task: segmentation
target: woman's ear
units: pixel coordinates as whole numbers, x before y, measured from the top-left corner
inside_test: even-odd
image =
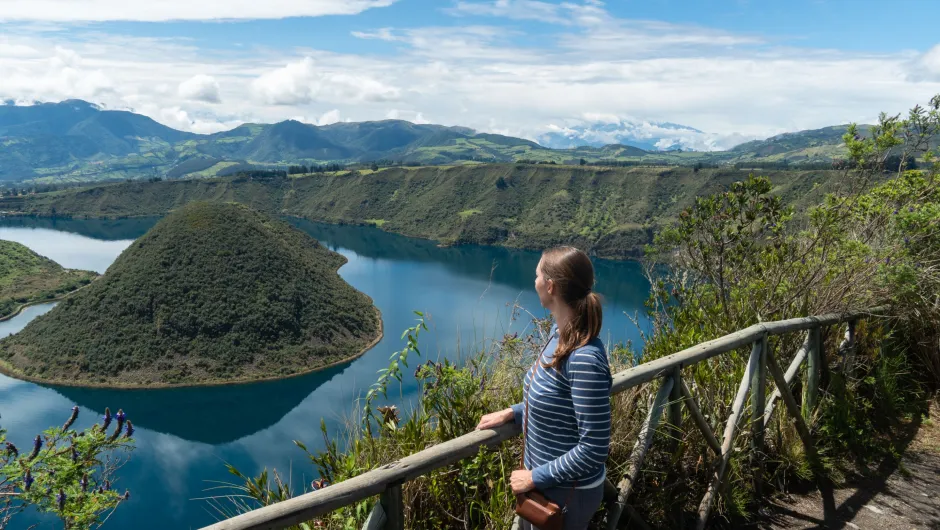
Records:
[[[546,285],[547,293],[550,295],[554,295],[554,284],[553,280],[549,279],[546,280]]]

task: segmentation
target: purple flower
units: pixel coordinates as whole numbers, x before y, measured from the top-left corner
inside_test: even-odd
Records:
[[[805,257],[801,259],[801,263],[805,265],[806,263],[806,259]]]
[[[126,416],[122,409],[119,409],[119,410],[116,415],[116,418],[119,423],[123,423],[125,421],[126,417]]]
[[[905,244],[909,244],[910,243],[910,239],[909,237],[905,237],[904,240]]]
[[[79,413],[79,407],[75,405],[72,409],[72,412],[69,418],[63,426],[63,431],[67,431],[70,428],[77,418]]]
[[[104,490],[105,489],[101,486],[99,486],[97,492],[99,494],[103,494]]]
[[[131,495],[130,494],[129,490],[126,490],[124,495],[123,496],[123,500],[127,501],[128,500],[129,500]]]
[[[31,486],[34,482],[34,478],[31,475],[30,469],[27,469],[24,476],[24,491],[30,491]]]
[[[112,420],[112,416],[109,408],[107,407],[106,407],[104,416],[103,417],[103,424],[102,431],[107,430]]]
[[[42,440],[41,436],[37,435],[34,441],[33,451],[31,453],[28,459],[30,461],[36,458],[41,449],[42,445]]]
[[[908,211],[910,212],[914,212],[914,208],[913,207],[909,207]]]
[[[110,481],[108,480],[106,480],[104,486],[105,491],[110,491],[111,487]]]
[[[63,490],[60,489],[58,494],[56,497],[56,499],[58,503],[59,510],[63,510],[64,509],[67,498],[67,497]]]
[[[890,264],[891,259],[890,257],[886,257],[885,259],[885,263],[886,265]]]
[[[78,452],[74,445],[70,447],[72,461],[75,462],[78,460]]]
[[[15,445],[9,442],[6,442],[6,450],[8,454],[14,456],[12,457],[17,457],[18,455],[18,450]]]
[[[893,213],[894,215],[898,215],[899,211],[898,209],[895,209]]]
[[[88,483],[87,475],[84,475],[81,480],[80,482],[80,486],[81,486],[83,492],[87,491]]]
[[[133,426],[131,421],[128,420],[126,424],[126,432],[125,436],[126,438],[130,438],[133,434],[135,430]]]

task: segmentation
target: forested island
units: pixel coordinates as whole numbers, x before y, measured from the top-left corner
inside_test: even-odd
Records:
[[[358,356],[381,337],[381,318],[369,298],[343,281],[336,272],[346,259],[289,224],[240,204],[198,202],[175,210],[124,251],[101,279],[62,302],[50,312],[31,322],[23,331],[0,342],[0,369],[14,376],[44,382],[78,386],[145,387],[231,383],[284,377],[305,373]]]

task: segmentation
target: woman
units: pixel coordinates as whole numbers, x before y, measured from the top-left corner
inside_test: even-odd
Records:
[[[535,288],[542,305],[550,311],[555,322],[549,342],[525,377],[523,402],[501,411],[483,415],[476,429],[488,429],[512,421],[521,424],[527,419],[524,460],[525,468],[511,473],[510,486],[516,494],[536,489],[565,510],[565,530],[584,529],[601,504],[609,445],[611,420],[610,399],[611,380],[610,369],[604,345],[598,337],[602,322],[602,310],[599,296],[593,292],[594,272],[590,259],[583,251],[570,247],[559,247],[544,252],[536,270]],[[523,529],[535,528],[523,521]]]

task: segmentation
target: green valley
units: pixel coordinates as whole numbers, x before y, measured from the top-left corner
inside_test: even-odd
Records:
[[[193,201],[234,201],[271,213],[330,223],[371,224],[399,234],[436,240],[446,244],[485,244],[537,250],[561,243],[576,244],[599,256],[613,258],[637,257],[658,227],[674,218],[698,196],[713,193],[747,177],[747,170],[679,167],[640,167],[620,168],[519,164],[477,164],[469,165],[331,172],[291,177],[256,177],[240,176],[172,181],[107,184],[0,199],[0,213],[49,217],[106,218],[163,215]],[[830,189],[841,173],[833,171],[783,171],[763,170],[775,185],[774,192],[801,209],[814,203],[823,194],[810,192],[818,185],[822,191]]]
[[[0,321],[15,314],[25,305],[53,300],[88,284],[97,277],[96,272],[66,269],[53,261],[37,254],[22,244],[10,241],[0,240]]]

